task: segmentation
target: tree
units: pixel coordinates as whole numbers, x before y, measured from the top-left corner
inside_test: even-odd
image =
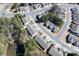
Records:
[[[56,8],[57,10],[58,5],[54,4],[50,11],[48,12],[52,12],[55,13]]]
[[[59,18],[56,16],[53,17],[49,19],[49,20],[57,26],[61,27],[63,23],[63,20]]]
[[[11,12],[13,9],[15,13],[16,12],[18,11],[18,4],[16,3],[14,3],[11,8]]]
[[[14,3],[11,8],[12,9],[13,9],[17,7],[17,3]]]
[[[44,15],[40,18],[41,23],[42,22],[46,22],[48,19],[48,17]]]

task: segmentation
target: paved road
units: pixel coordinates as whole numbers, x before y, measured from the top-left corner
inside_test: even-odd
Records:
[[[7,13],[7,12],[5,12],[6,8],[5,7],[9,6],[6,4],[4,8],[3,7],[1,13],[0,14],[1,17],[4,15],[4,16],[14,16],[16,14],[20,13],[20,14],[23,14],[24,15],[25,14],[27,16],[27,15],[30,15],[33,16],[45,11],[47,11],[50,10],[52,6],[41,8],[42,9],[34,10],[34,11],[30,11],[30,12]],[[5,13],[4,13],[5,12]]]
[[[54,37],[52,34],[53,33],[50,33],[44,28],[40,25],[37,25],[47,34],[54,40],[61,45],[66,48],[73,52],[77,52],[78,53],[77,51],[69,47],[68,46],[65,42],[61,41],[60,36],[62,36],[62,33],[67,29],[68,29],[69,26],[71,22],[71,18],[70,5],[68,8],[68,5],[64,5],[64,8],[68,9],[67,10],[67,19],[66,17],[67,21],[65,21],[65,22],[58,34]],[[72,5],[71,8],[73,7]]]
[[[56,37],[53,37],[53,35],[44,29],[42,26],[38,25],[47,35],[48,33],[48,37],[49,36],[58,43],[62,46],[72,51],[73,52],[77,52],[75,51],[69,47],[62,41],[58,38],[62,35],[62,34],[64,31],[64,29],[67,29],[67,25],[68,27],[70,23],[70,18],[72,17],[69,16],[70,14],[69,8],[72,8],[73,6],[74,5],[63,5],[66,9],[67,7],[67,12],[68,14],[67,19],[69,19],[69,20],[66,21],[63,26],[59,32]],[[52,6],[51,6],[49,7],[48,7],[36,10],[32,11],[25,13],[27,12],[20,12],[18,13],[25,14],[26,16],[29,15],[33,16],[41,12],[47,11],[51,9]],[[8,13],[3,14],[6,16],[10,16],[8,15],[12,16],[16,14],[17,13],[13,14],[15,13],[9,13],[11,14]],[[5,7],[3,10],[4,13],[5,9]],[[74,7],[75,7],[76,6],[74,6]],[[1,15],[1,14],[0,13],[0,15]]]
[[[57,37],[53,37],[52,33],[48,32],[44,27],[38,24],[38,25],[42,30],[44,32],[53,40],[58,43],[58,44],[64,48],[66,48],[70,53],[70,51],[73,52],[77,52],[78,54],[78,51],[74,50],[69,47],[68,46],[65,42],[61,41],[62,40]]]
[[[64,21],[64,23],[62,27],[58,33],[57,33],[56,37],[58,37],[62,36],[62,32],[63,34],[65,30],[69,29],[69,25],[71,24],[71,15],[70,8],[69,7],[65,5],[66,6],[63,6],[64,9],[65,7],[67,12],[66,15],[67,15],[65,19],[67,21]]]
[[[36,15],[42,12],[50,10],[52,6],[48,6],[50,7],[46,7],[39,9],[33,11],[27,12],[21,12],[23,13],[19,12],[19,13],[27,15]]]
[[[64,23],[64,24],[60,30],[57,34],[56,37],[58,37],[62,36],[62,32],[63,34],[65,30],[69,28],[69,24],[70,25],[72,20],[71,19],[71,15],[70,8],[74,8],[75,7],[79,8],[79,6],[78,5],[74,6],[76,5],[67,4],[63,4],[63,8],[66,8],[67,13],[67,17],[65,22]]]

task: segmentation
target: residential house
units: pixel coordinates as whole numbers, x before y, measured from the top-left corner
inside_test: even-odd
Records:
[[[70,9],[73,15],[74,14],[78,14],[78,9],[77,8],[73,8],[71,9]]]
[[[52,23],[53,22],[48,21],[44,23],[45,26],[53,32],[56,32],[59,28],[59,27]]]
[[[39,31],[38,27],[32,22],[30,22],[30,23],[26,25],[26,27],[30,34],[32,36],[36,35]]]
[[[70,43],[74,46],[75,46],[79,47],[79,37],[78,39],[75,35],[71,34],[68,34],[67,37],[66,41],[69,43]]]
[[[73,43],[73,45],[79,47],[79,41],[77,41]]]
[[[62,7],[57,7],[55,11],[57,15],[57,17],[62,19],[65,18],[65,9],[61,8]]]
[[[79,14],[72,14],[72,19],[73,21],[72,22],[76,24],[79,24]]]
[[[72,22],[76,24],[79,24],[79,18],[78,9],[76,8],[72,8],[71,11],[72,15],[71,16],[73,21]]]
[[[67,43],[71,43],[71,44],[75,42],[76,42],[76,37],[75,39],[74,35],[68,34],[66,40]]]
[[[78,36],[79,36],[79,25],[72,23],[70,26],[70,30]]]
[[[26,3],[21,3],[20,2],[19,7],[20,12],[29,12],[30,10],[29,5]]]
[[[52,42],[50,38],[43,33],[41,32],[39,32],[35,38],[35,39],[37,42],[44,50],[49,48],[51,46]]]
[[[51,3],[42,3],[42,5],[41,3],[42,7],[51,6],[53,4]]]
[[[23,21],[23,25],[27,25],[31,20],[28,19],[28,17],[24,17],[22,21]]]
[[[61,49],[55,47],[51,47],[49,51],[48,50],[48,54],[50,54],[52,56],[63,56],[63,53]]]

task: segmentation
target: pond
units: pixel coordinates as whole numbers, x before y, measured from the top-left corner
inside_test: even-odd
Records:
[[[19,56],[24,56],[25,52],[25,49],[24,44],[17,44],[16,47],[17,45],[16,50],[16,55]]]
[[[25,52],[24,42],[23,44],[20,40],[20,32],[12,23],[13,27],[10,27],[12,28],[8,30],[12,30],[11,29],[13,30],[10,32],[13,39],[14,39],[14,43],[13,44],[8,46],[7,53],[8,56],[12,55],[11,56],[17,55],[15,56],[24,56]],[[9,28],[11,25],[10,23],[10,25]]]

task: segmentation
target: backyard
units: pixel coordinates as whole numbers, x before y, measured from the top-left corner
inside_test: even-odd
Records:
[[[61,28],[64,22],[62,19],[58,18],[55,12],[55,10],[57,7],[57,5],[53,6],[51,10],[47,12],[49,12],[47,15],[43,15],[40,19],[41,22],[45,22],[49,20],[50,21],[55,24],[55,25],[60,27]]]

